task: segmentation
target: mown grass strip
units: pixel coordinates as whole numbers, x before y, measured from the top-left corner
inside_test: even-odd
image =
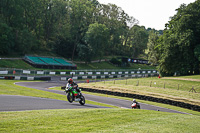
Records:
[[[24,87],[13,84],[16,82],[27,82],[29,81],[24,81],[8,80],[0,80],[0,94],[3,95],[16,95],[29,96],[36,97],[47,98],[61,100],[68,102],[66,96],[64,95],[54,93],[40,90],[35,89],[31,88]],[[118,108],[115,106],[105,104],[92,101],[90,101],[86,99],[86,104],[90,104],[102,106],[114,108]]]
[[[182,112],[189,113],[187,114],[199,115],[200,117],[200,112],[195,111],[179,107],[166,104],[159,103],[148,101],[137,99],[135,99],[139,102],[144,103],[152,105],[161,107],[170,109],[175,110]],[[84,93],[87,94],[99,96],[106,97],[121,99],[126,100],[130,100],[130,104],[132,102],[133,98],[122,97],[110,95],[98,93],[89,92],[85,91],[83,91],[83,95]],[[59,87],[54,87],[49,89],[57,90],[61,90],[61,88]]]
[[[87,69],[139,69],[137,68],[146,69],[156,69],[156,67],[155,66],[151,66],[142,64],[130,64],[130,67],[118,67],[106,61],[107,62],[103,61],[102,62],[88,63],[89,64],[81,63],[75,63],[77,64],[77,68],[78,70]],[[11,68],[24,69],[41,70],[45,70],[43,69],[35,68],[32,66],[28,64],[21,59],[1,59],[0,62],[0,67],[3,68]],[[61,70],[57,69],[56,72],[57,70],[60,71],[70,71],[68,70]],[[54,69],[53,71],[55,71]]]
[[[112,81],[94,82],[87,84],[88,83],[79,84],[80,87],[87,88],[92,88],[104,90],[114,91],[137,94],[150,96],[167,99],[183,102],[192,104],[196,105],[200,105],[200,82],[195,81],[191,81],[175,80],[171,79],[145,78],[138,78],[140,79],[114,80]],[[195,86],[196,93],[190,91],[193,86]],[[179,87],[178,89],[178,85],[180,85]]]
[[[154,111],[142,110],[118,109],[78,109],[74,110],[48,110],[32,111],[10,112],[0,112],[0,132],[61,132],[120,132],[118,133],[125,132],[133,132],[142,133],[146,132],[153,133],[157,132],[161,133],[168,132],[173,132],[181,133],[188,132],[195,133],[199,132],[200,126],[200,116],[188,115],[169,113],[158,112]]]
[[[200,116],[170,113],[159,112],[155,111],[141,110],[119,109],[77,109],[73,110],[69,109],[70,110],[41,110],[29,111],[7,112],[0,112],[0,132],[121,132],[136,132],[140,133],[147,132],[160,132],[158,133],[167,132],[199,132],[200,126]],[[47,98],[54,94],[49,93],[51,92],[44,92],[37,90],[29,88],[19,86],[12,84],[16,81],[10,81],[0,80],[0,94],[2,93],[12,95],[18,94],[17,91],[21,95],[26,95],[30,96],[34,94],[39,97],[44,97],[44,95],[49,95]],[[30,95],[29,91],[32,93]]]
[[[136,98],[137,102],[153,105],[156,106],[170,109],[175,110],[182,112],[189,113],[187,114],[199,115],[200,117],[200,112],[195,111],[179,107],[166,104],[159,103],[148,101],[137,99]],[[98,96],[107,97],[121,99],[126,100],[130,100],[131,103],[133,99],[134,98],[129,98],[116,96],[103,94],[97,93],[93,93],[84,91],[85,94],[97,95]]]

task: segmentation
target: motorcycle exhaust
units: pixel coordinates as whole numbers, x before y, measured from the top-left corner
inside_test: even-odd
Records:
[[[78,102],[81,100],[81,99],[78,98],[73,101]]]

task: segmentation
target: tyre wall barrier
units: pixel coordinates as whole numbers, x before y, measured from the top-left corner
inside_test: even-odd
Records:
[[[81,89],[84,91],[99,93],[111,95],[125,97],[137,99],[149,101],[161,103],[172,105],[188,109],[196,111],[199,111],[200,113],[200,106],[196,105],[194,105],[187,103],[177,101],[166,99],[159,98],[148,96],[136,94],[127,93],[117,92],[105,90],[101,90],[88,88],[81,88],[80,86],[80,90]]]
[[[0,79],[4,79],[13,80],[38,80],[47,81],[51,80],[51,77],[33,77],[29,76],[31,77],[19,76],[1,76]]]

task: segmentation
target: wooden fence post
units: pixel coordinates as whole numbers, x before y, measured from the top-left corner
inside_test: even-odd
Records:
[[[136,86],[139,86],[139,79],[138,81]]]
[[[193,90],[196,94],[196,91],[192,85],[192,89],[190,89],[189,93],[190,91],[193,92]]]

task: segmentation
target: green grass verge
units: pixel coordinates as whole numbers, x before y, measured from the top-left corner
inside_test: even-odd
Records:
[[[153,66],[151,66],[140,64],[134,64],[132,63],[130,67],[119,67],[115,66],[108,62],[102,61],[104,62],[90,63],[87,64],[83,63],[77,63],[77,68],[78,70],[87,69],[139,69],[137,68],[146,69],[157,69]],[[24,69],[45,70],[47,69],[43,69],[35,68],[30,65],[26,63],[21,59],[12,59],[14,60],[6,59],[0,59],[0,68],[9,68]],[[61,70],[64,71],[70,71],[68,70]],[[47,70],[49,70],[48,68]],[[59,70],[58,68],[57,70]]]
[[[166,104],[159,103],[148,101],[137,99],[136,98],[137,102],[139,102],[152,105],[161,107],[170,109],[175,110],[182,112],[189,113],[187,114],[199,115],[200,117],[200,112],[195,111],[179,107]],[[100,96],[104,97],[117,98],[117,99],[130,100],[131,103],[133,99],[134,98],[129,98],[116,96],[103,94],[97,93],[93,93],[84,91],[83,93],[88,94]]]
[[[45,98],[49,98],[53,99],[62,100],[64,99],[64,94],[63,96],[58,94],[56,94],[49,92],[44,91],[30,88],[20,86],[13,84],[16,82],[26,82],[28,81],[24,81],[8,80],[0,80],[0,94],[7,95],[16,95],[29,96],[38,97]]]
[[[26,63],[21,59],[16,59],[12,60],[8,59],[10,60],[4,59],[0,59],[0,68],[9,68],[24,69],[36,69],[30,65]]]
[[[180,79],[178,78],[183,79],[199,79],[200,81],[200,76],[198,75],[192,75],[188,76],[181,76],[171,77],[169,78],[176,79]],[[167,78],[167,77],[166,76],[166,78]]]
[[[132,132],[142,133],[146,132],[151,133],[164,133],[168,132],[173,133],[188,133],[186,132],[194,133],[198,133],[200,128],[200,116],[188,115],[169,113],[158,112],[154,111],[142,110],[118,109],[77,109],[75,110],[49,110],[31,111],[9,112],[0,112],[0,132],[41,132],[39,133],[48,132],[108,132],[117,132],[121,133]]]
[[[187,114],[199,115],[200,117],[200,112],[195,111],[179,107],[166,104],[159,103],[148,101],[137,99],[136,99],[137,101],[143,103],[152,105],[161,107],[170,109],[175,110],[182,112],[189,113]],[[83,90],[83,94],[87,94],[99,96],[106,97],[121,99],[126,100],[130,100],[130,104],[132,102],[133,98],[122,97],[110,95],[103,94],[99,93],[95,93],[84,91]],[[54,88],[49,88],[55,90],[60,90],[60,87],[52,87]]]
[[[200,126],[200,116],[194,115],[189,115],[170,113],[161,112],[145,110],[116,109],[76,109],[62,110],[41,110],[29,111],[7,112],[0,112],[0,132],[4,133],[5,132],[64,132],[126,132],[136,132],[140,133],[147,132],[153,133],[158,132],[160,133],[165,132],[181,132],[185,132],[198,133]],[[63,95],[56,94],[49,92],[19,86],[14,84],[15,81],[0,80],[0,94],[15,95],[20,95],[40,97],[56,99],[61,100],[67,98]]]
[[[58,94],[50,92],[39,90],[31,88],[24,87],[13,84],[16,82],[28,82],[26,81],[21,81],[5,80],[0,80],[0,95],[15,95],[30,96],[35,97],[48,98],[53,99],[62,100],[67,102],[67,99],[65,95]],[[116,108],[115,106],[105,104],[92,101],[90,101],[86,99],[86,104],[90,104],[102,106]]]
[[[193,104],[198,105],[200,105],[200,82],[198,81],[180,80],[170,79],[160,78],[162,79],[154,78],[141,78],[135,79],[137,78],[133,79],[123,80],[118,80],[98,82],[92,82],[88,84],[87,83],[79,84],[80,87],[92,88],[99,89],[122,92],[129,93],[138,94],[156,97],[161,98],[174,100]],[[197,93],[192,92],[190,91],[192,87],[194,87]]]
[[[156,68],[155,66],[151,66],[143,64],[136,64],[132,63],[131,62],[130,67],[119,67],[115,66],[108,62],[100,62],[95,63],[89,63],[87,64],[77,63],[77,67],[78,65],[77,69],[81,70],[82,69],[139,69],[137,68],[146,69],[156,69]]]

